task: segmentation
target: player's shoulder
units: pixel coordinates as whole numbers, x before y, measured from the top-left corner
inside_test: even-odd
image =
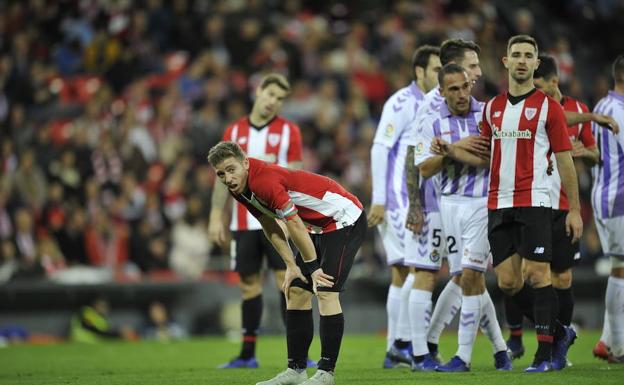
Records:
[[[391,108],[393,113],[399,113],[402,109],[403,105],[408,104],[406,103],[422,100],[424,95],[420,89],[413,83],[409,85],[401,88],[394,92],[386,101],[384,105],[386,109]]]
[[[271,124],[280,125],[282,126],[287,125],[291,127],[297,127],[298,129],[298,125],[293,121],[282,116],[278,115],[272,120]]]

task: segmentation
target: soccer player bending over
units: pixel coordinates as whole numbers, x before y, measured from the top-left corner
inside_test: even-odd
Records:
[[[287,385],[291,384],[322,385],[334,384],[333,374],[341,343],[344,327],[344,319],[338,295],[343,289],[355,256],[365,236],[367,225],[366,216],[359,200],[336,182],[326,177],[304,171],[292,170],[247,157],[238,144],[231,142],[221,142],[209,150],[208,160],[219,178],[227,187],[233,198],[244,205],[254,217],[258,219],[266,236],[286,263],[286,270],[283,289],[287,303],[286,329],[287,333],[288,368],[271,379],[255,385]],[[306,359],[313,336],[312,301],[313,293],[317,295],[320,318],[321,357],[316,374],[308,379],[306,371]],[[282,222],[300,253],[294,256],[282,226]]]

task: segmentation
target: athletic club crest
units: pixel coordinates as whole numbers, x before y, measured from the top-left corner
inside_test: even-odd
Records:
[[[247,137],[243,136],[237,139],[237,141],[240,145],[244,145],[247,141]]]
[[[280,141],[280,134],[272,133],[268,135],[268,142],[271,147],[274,147],[278,145]]]
[[[532,120],[535,116],[537,112],[537,108],[525,108],[524,113],[526,119],[528,120]]]

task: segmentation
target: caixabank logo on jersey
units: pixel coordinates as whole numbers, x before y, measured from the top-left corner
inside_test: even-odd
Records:
[[[494,125],[493,132],[493,139],[532,139],[532,132],[529,130],[503,130],[495,126]]]

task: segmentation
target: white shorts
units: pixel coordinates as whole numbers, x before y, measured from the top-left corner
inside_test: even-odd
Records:
[[[405,227],[406,215],[407,209],[399,209],[391,211],[386,210],[383,222],[377,226],[379,231],[386,255],[387,265],[403,264],[404,260],[405,240],[406,237],[409,232]]]
[[[448,248],[447,252],[450,274],[455,275],[460,274],[463,268],[486,272],[490,257],[490,249],[488,239],[488,222],[487,197],[475,198],[451,195],[453,196],[442,196],[440,206],[441,215]]]
[[[405,265],[418,268],[419,269],[432,270],[436,271],[440,269],[442,258],[446,256],[446,244],[444,235],[442,229],[441,217],[439,212],[425,213],[424,222],[422,230],[419,234],[415,234],[408,230],[405,243]]]
[[[601,219],[594,213],[595,221],[597,230],[604,256],[611,257],[612,264],[612,268],[624,267],[624,216]]]

